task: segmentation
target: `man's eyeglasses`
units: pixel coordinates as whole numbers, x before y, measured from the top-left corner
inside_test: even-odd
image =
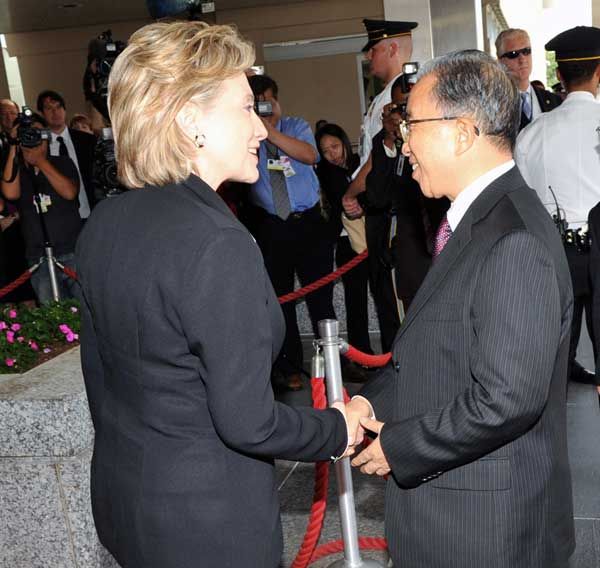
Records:
[[[409,138],[412,125],[425,122],[444,121],[456,120],[461,119],[466,117],[458,116],[445,116],[441,117],[433,118],[402,120],[399,124],[400,133],[404,141],[407,142]],[[474,125],[475,132],[477,136],[480,134],[478,127]]]
[[[521,49],[509,51],[504,53],[505,54],[500,55],[500,58],[513,59],[517,59],[519,55],[527,56],[531,55],[531,49],[530,47],[526,47]]]

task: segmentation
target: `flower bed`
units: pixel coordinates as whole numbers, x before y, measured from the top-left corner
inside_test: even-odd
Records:
[[[39,308],[29,308],[23,305],[12,307],[5,307],[0,313],[0,374],[11,373],[22,373],[51,358],[61,353],[71,346],[78,344],[80,325],[79,303],[73,299],[44,305]]]

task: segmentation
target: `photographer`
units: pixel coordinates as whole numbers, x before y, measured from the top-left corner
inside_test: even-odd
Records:
[[[311,283],[331,272],[333,265],[333,246],[327,235],[327,226],[321,214],[319,182],[312,166],[319,160],[313,134],[308,123],[303,118],[284,116],[278,98],[278,86],[269,76],[257,75],[248,78],[256,101],[271,103],[272,115],[261,117],[267,132],[267,138],[261,142],[259,152],[259,180],[251,185],[250,200],[257,210],[257,224],[255,236],[263,254],[268,273],[278,296],[293,292],[295,273],[303,286]],[[284,344],[276,364],[276,371],[284,377],[284,387],[290,390],[302,389],[301,371],[303,358],[302,347],[294,302],[288,302],[282,306],[286,322],[286,334]],[[330,284],[308,295],[306,301],[315,334],[319,320],[335,317],[332,300],[334,287]]]
[[[26,249],[27,263],[32,266],[42,259],[43,263],[32,275],[31,282],[40,304],[50,302],[53,298],[47,263],[44,256],[45,240],[43,224],[46,228],[56,259],[62,264],[74,269],[74,254],[75,243],[81,227],[81,221],[78,210],[79,175],[71,159],[64,156],[48,156],[48,140],[43,140],[41,130],[47,127],[44,118],[33,114],[27,135],[29,139],[39,136],[39,143],[33,147],[26,147],[23,143],[23,126],[14,126],[10,134],[10,148],[1,183],[3,195],[8,199],[15,201],[19,212]],[[60,271],[56,271],[61,299],[73,297],[75,283]]]
[[[81,219],[87,219],[97,201],[94,192],[92,180],[92,174],[94,159],[94,150],[96,143],[95,137],[91,134],[72,129],[67,126],[66,104],[64,99],[58,92],[47,90],[39,94],[37,100],[37,109],[43,116],[52,132],[52,138],[50,142],[50,155],[55,156],[68,156],[74,164],[78,173],[78,208]]]

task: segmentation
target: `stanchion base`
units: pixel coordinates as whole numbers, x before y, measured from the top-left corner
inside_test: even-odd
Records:
[[[388,565],[388,563],[383,564],[377,561],[370,559],[363,559],[358,563],[352,563],[352,564],[345,559],[341,559],[334,562],[327,567],[330,568],[386,568]]]

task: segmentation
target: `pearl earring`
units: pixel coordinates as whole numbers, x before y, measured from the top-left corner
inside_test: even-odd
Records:
[[[205,135],[203,134],[196,134],[194,141],[195,146],[199,149],[203,147],[205,143]]]

